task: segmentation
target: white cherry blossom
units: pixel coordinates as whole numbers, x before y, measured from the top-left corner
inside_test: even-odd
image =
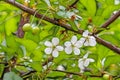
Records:
[[[63,65],[59,65],[57,68],[57,70],[65,71],[65,67]]]
[[[87,53],[82,57],[84,58],[79,59],[78,62],[78,67],[82,70],[79,72],[83,73],[86,67],[89,67],[87,66],[91,63],[89,62],[94,62],[94,59],[90,58],[88,58],[89,53]]]
[[[77,37],[76,36],[72,36],[71,41],[67,41],[64,43],[65,47],[65,51],[67,54],[71,54],[72,52],[73,51],[75,55],[79,55],[80,53],[80,49],[78,48],[82,47],[82,42],[77,40]]]
[[[85,30],[82,35],[83,36],[80,40],[84,45],[85,46],[95,46],[96,44],[96,38],[95,40],[94,36],[87,35],[89,34],[88,30]]]
[[[104,58],[101,60],[101,64],[103,68],[104,66],[104,64],[106,60],[106,58]]]
[[[52,42],[48,41],[47,41],[43,44],[48,47],[44,50],[46,54],[52,54],[53,57],[58,57],[59,53],[59,51],[63,51],[63,47],[61,46],[59,46],[59,39],[55,37],[52,39]]]

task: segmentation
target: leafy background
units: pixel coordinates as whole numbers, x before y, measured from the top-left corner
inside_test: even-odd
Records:
[[[113,51],[104,46],[100,44],[98,44],[94,47],[83,47],[81,50],[81,55],[77,56],[71,55],[66,55],[64,51],[60,52],[60,53],[59,57],[53,59],[52,64],[52,65],[45,70],[44,68],[43,70],[43,63],[50,60],[48,60],[51,55],[47,55],[43,52],[45,48],[44,43],[46,40],[50,40],[54,37],[58,37],[60,40],[60,44],[62,44],[66,41],[70,39],[73,35],[77,35],[80,39],[81,35],[77,34],[68,30],[69,31],[62,33],[66,30],[65,29],[61,27],[41,19],[36,18],[33,16],[31,16],[30,21],[30,23],[33,19],[32,23],[36,25],[39,24],[39,20],[41,20],[41,24],[38,26],[40,30],[38,34],[34,35],[31,31],[27,32],[25,32],[24,38],[20,38],[13,34],[17,31],[17,30],[19,22],[21,17],[22,11],[18,8],[7,3],[3,1],[0,1],[0,53],[1,51],[0,58],[0,77],[4,80],[21,80],[25,79],[32,80],[43,80],[41,79],[50,80],[82,80],[87,78],[87,80],[103,80],[103,79],[102,75],[105,73],[110,74],[114,78],[118,77],[119,79],[120,72],[120,68],[119,70],[120,64],[120,56]],[[70,9],[69,11],[73,12],[77,9],[77,13],[75,13],[83,18],[77,22],[80,24],[79,28],[84,30],[89,29],[91,32],[95,27],[97,30],[101,30],[100,26],[114,14],[113,12],[119,10],[120,6],[120,4],[116,5],[114,4],[115,0],[79,0],[76,5],[76,8]],[[50,0],[50,3],[52,7],[49,11],[45,14],[48,9],[49,5],[49,0],[30,0],[30,6],[32,6],[36,1],[37,5],[35,6],[39,11],[39,13],[49,17],[61,20],[63,22],[67,20],[72,26],[73,29],[76,30],[76,25],[67,18],[68,14],[64,15],[65,12],[66,14],[66,10],[61,10],[60,11],[59,6],[63,6],[66,8],[76,0]],[[98,34],[98,36],[104,40],[105,40],[118,47],[120,47],[120,18],[118,18],[110,25],[109,25],[108,29],[102,29],[105,30]],[[80,69],[78,67],[78,58],[82,57],[85,53],[86,49],[92,52],[93,53],[88,56],[91,58],[95,59],[95,62],[88,66],[92,69],[92,72],[86,72],[82,75],[81,76],[79,75]],[[57,67],[57,66],[62,65],[64,66],[66,71],[71,72],[75,72],[79,73],[79,74],[69,73],[65,72],[55,71]],[[106,59],[104,65],[104,67],[101,63],[101,62],[105,57]],[[22,0],[15,0],[23,5],[24,1]],[[4,72],[4,71],[6,67],[7,67],[9,68],[9,72]],[[13,60],[14,56],[16,60],[15,65]],[[99,77],[93,77],[90,75],[95,75]],[[92,26],[92,28],[88,28],[88,25]],[[48,61],[46,65],[50,64],[49,63]],[[30,74],[26,74],[30,72],[32,72]],[[88,21],[92,20],[92,22]],[[32,58],[32,62],[30,61]],[[59,13],[57,12],[62,11]],[[74,66],[71,65],[76,65]]]

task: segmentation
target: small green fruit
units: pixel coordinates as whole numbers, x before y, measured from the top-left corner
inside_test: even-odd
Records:
[[[104,74],[103,77],[105,80],[109,80],[110,76],[109,74]]]
[[[111,64],[109,68],[109,71],[112,75],[116,76],[115,75],[119,74],[119,66],[115,64]]]
[[[39,33],[39,29],[40,31],[39,27],[33,27],[32,29],[32,33],[35,34]]]
[[[31,30],[31,25],[29,23],[25,23],[27,24],[24,24],[22,28],[24,30],[22,31],[27,31]]]

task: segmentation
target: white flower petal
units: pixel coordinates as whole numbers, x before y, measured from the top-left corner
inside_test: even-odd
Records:
[[[76,47],[74,49],[74,53],[75,55],[79,55],[80,54],[80,50]]]
[[[89,62],[94,62],[95,60],[91,58],[88,58]]]
[[[83,47],[81,46],[83,45],[82,40],[81,42],[80,40],[76,42],[75,45],[77,48]]]
[[[82,35],[83,37],[87,37],[89,33],[89,31],[87,30],[85,30]]]
[[[52,50],[52,48],[47,48],[44,50],[46,54],[51,54]]]
[[[57,49],[53,50],[52,55],[54,57],[58,57],[59,54],[57,50],[55,50]]]
[[[59,51],[63,51],[63,47],[61,46],[56,46],[56,49]]]
[[[72,52],[72,47],[66,47],[65,50],[66,54],[71,54]]]
[[[85,42],[86,38],[80,38],[79,42],[80,40],[83,44]]]
[[[96,41],[90,41],[89,45],[91,46],[95,46],[96,45]]]
[[[45,41],[44,45],[48,47],[52,47],[52,43],[49,41]]]
[[[78,62],[84,61],[83,60],[83,59],[79,59]]]
[[[77,36],[72,36],[71,41],[72,44],[75,44],[77,41]]]
[[[89,46],[89,41],[87,39],[84,43],[84,46]]]
[[[43,69],[46,70],[47,69],[47,65],[43,66]]]
[[[101,63],[103,67],[106,59],[107,58],[103,58],[101,62]]]
[[[95,46],[96,45],[96,41],[94,37],[92,35],[89,39],[89,45],[91,46]]]
[[[89,36],[90,39],[95,40],[96,40],[95,37],[91,36]]]
[[[71,42],[67,41],[63,44],[67,47],[70,47],[71,46]]]
[[[86,59],[88,57],[89,53],[87,53],[82,57]]]
[[[86,59],[84,62],[84,66],[87,67],[88,66],[90,62],[89,59]]]
[[[59,44],[59,39],[55,37],[55,38],[52,39],[52,44],[55,46]]]
[[[82,61],[78,63],[78,67],[83,70],[84,70],[84,65],[83,67],[84,62]]]
[[[65,68],[61,65],[60,64],[57,68],[57,70],[65,71]]]

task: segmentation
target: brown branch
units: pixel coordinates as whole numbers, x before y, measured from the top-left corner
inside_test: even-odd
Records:
[[[108,19],[105,23],[101,25],[101,28],[106,28],[113,22],[120,16],[120,9],[119,11]],[[95,33],[96,34],[97,34],[101,32],[103,30],[100,30]]]
[[[95,35],[93,36],[95,37],[97,42],[107,47],[117,53],[120,54],[120,48],[119,48],[116,46],[100,38]]]
[[[117,19],[120,15],[120,10],[110,18],[100,27],[105,28],[108,26]]]
[[[71,28],[72,27],[67,24],[61,23],[59,23],[59,22],[55,20],[45,16],[43,17],[43,15],[38,13],[35,14],[35,16],[38,18],[42,18],[42,16],[44,21],[45,20],[49,22],[62,27],[68,30],[81,34],[83,33],[83,30],[80,30],[76,31]],[[25,6],[17,2],[13,2],[10,0],[5,0],[5,2],[6,2],[13,5],[26,12],[32,15],[34,15],[35,11],[36,12],[36,11]],[[101,39],[96,36],[95,37],[97,38],[97,42],[107,47],[115,52],[118,52],[116,53],[120,54],[120,49],[115,46],[114,46],[107,42]],[[116,19],[117,19],[118,15],[119,17],[120,10],[119,13],[115,13],[117,14],[114,18],[114,16],[111,18],[106,22],[104,22],[106,23],[102,25],[103,28],[107,27],[109,25]]]
[[[70,74],[81,76],[82,76],[84,75],[78,72],[72,72],[59,70],[52,70],[54,71],[61,72],[65,73]],[[102,77],[102,75],[88,75],[91,77]]]

